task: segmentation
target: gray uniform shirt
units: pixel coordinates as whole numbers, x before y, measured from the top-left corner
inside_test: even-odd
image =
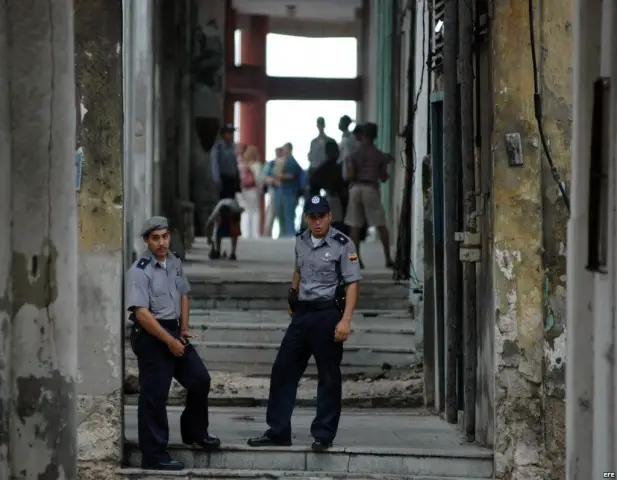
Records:
[[[235,144],[228,144],[222,140],[218,140],[214,145],[211,151],[211,162],[212,178],[215,183],[220,183],[222,175],[231,177],[236,176],[240,173],[239,172],[237,156],[235,150]]]
[[[328,299],[334,298],[336,289],[340,282],[347,284],[359,281],[362,277],[355,246],[352,240],[337,229],[330,227],[329,231],[319,244],[314,247],[309,229],[296,237],[295,254],[295,269],[300,275],[299,299],[305,301]]]
[[[146,251],[131,267],[127,274],[126,291],[127,305],[128,309],[139,308],[148,308],[156,320],[165,320],[178,319],[181,314],[181,297],[187,295],[190,289],[188,281],[183,271],[181,260],[170,252],[163,267],[150,251]]]

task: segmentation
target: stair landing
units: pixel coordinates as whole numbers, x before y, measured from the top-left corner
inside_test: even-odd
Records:
[[[220,437],[224,445],[223,451],[210,454],[180,445],[179,419],[181,408],[169,407],[170,439],[170,452],[174,458],[182,460],[190,471],[178,474],[184,478],[314,478],[385,478],[391,474],[397,479],[420,479],[491,478],[493,471],[493,451],[473,445],[466,444],[454,426],[421,411],[368,410],[344,410],[341,419],[339,433],[333,448],[326,453],[316,454],[310,451],[310,424],[314,415],[314,409],[296,409],[293,419],[294,437],[292,447],[256,449],[246,446],[247,438],[261,434],[265,429],[265,408],[211,408],[211,433]],[[140,456],[136,446],[136,407],[126,406],[125,429],[130,452],[131,467],[139,466]],[[121,472],[125,478],[168,478],[163,476],[144,476],[145,472],[135,468]],[[249,477],[241,473],[254,472]]]

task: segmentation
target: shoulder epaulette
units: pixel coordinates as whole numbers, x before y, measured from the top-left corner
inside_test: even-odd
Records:
[[[334,239],[343,245],[345,245],[349,242],[349,238],[343,234],[341,233],[335,233],[332,238]]]
[[[142,258],[137,262],[136,267],[139,269],[143,270],[150,264],[151,260],[150,258]]]
[[[302,235],[303,231],[297,231],[296,233],[296,237],[300,237]]]

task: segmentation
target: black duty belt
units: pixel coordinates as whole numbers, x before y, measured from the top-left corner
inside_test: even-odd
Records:
[[[335,304],[334,299],[328,299],[326,300],[298,301],[297,308],[300,309],[312,311],[316,311],[323,310],[331,308],[335,308]]]

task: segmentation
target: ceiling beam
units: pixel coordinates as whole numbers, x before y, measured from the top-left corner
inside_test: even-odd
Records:
[[[363,97],[363,81],[362,77],[347,79],[284,77],[270,77],[265,74],[265,70],[261,67],[248,65],[227,67],[225,80],[227,93],[237,101],[246,100],[258,95],[265,95],[268,100],[346,100],[361,101]]]

